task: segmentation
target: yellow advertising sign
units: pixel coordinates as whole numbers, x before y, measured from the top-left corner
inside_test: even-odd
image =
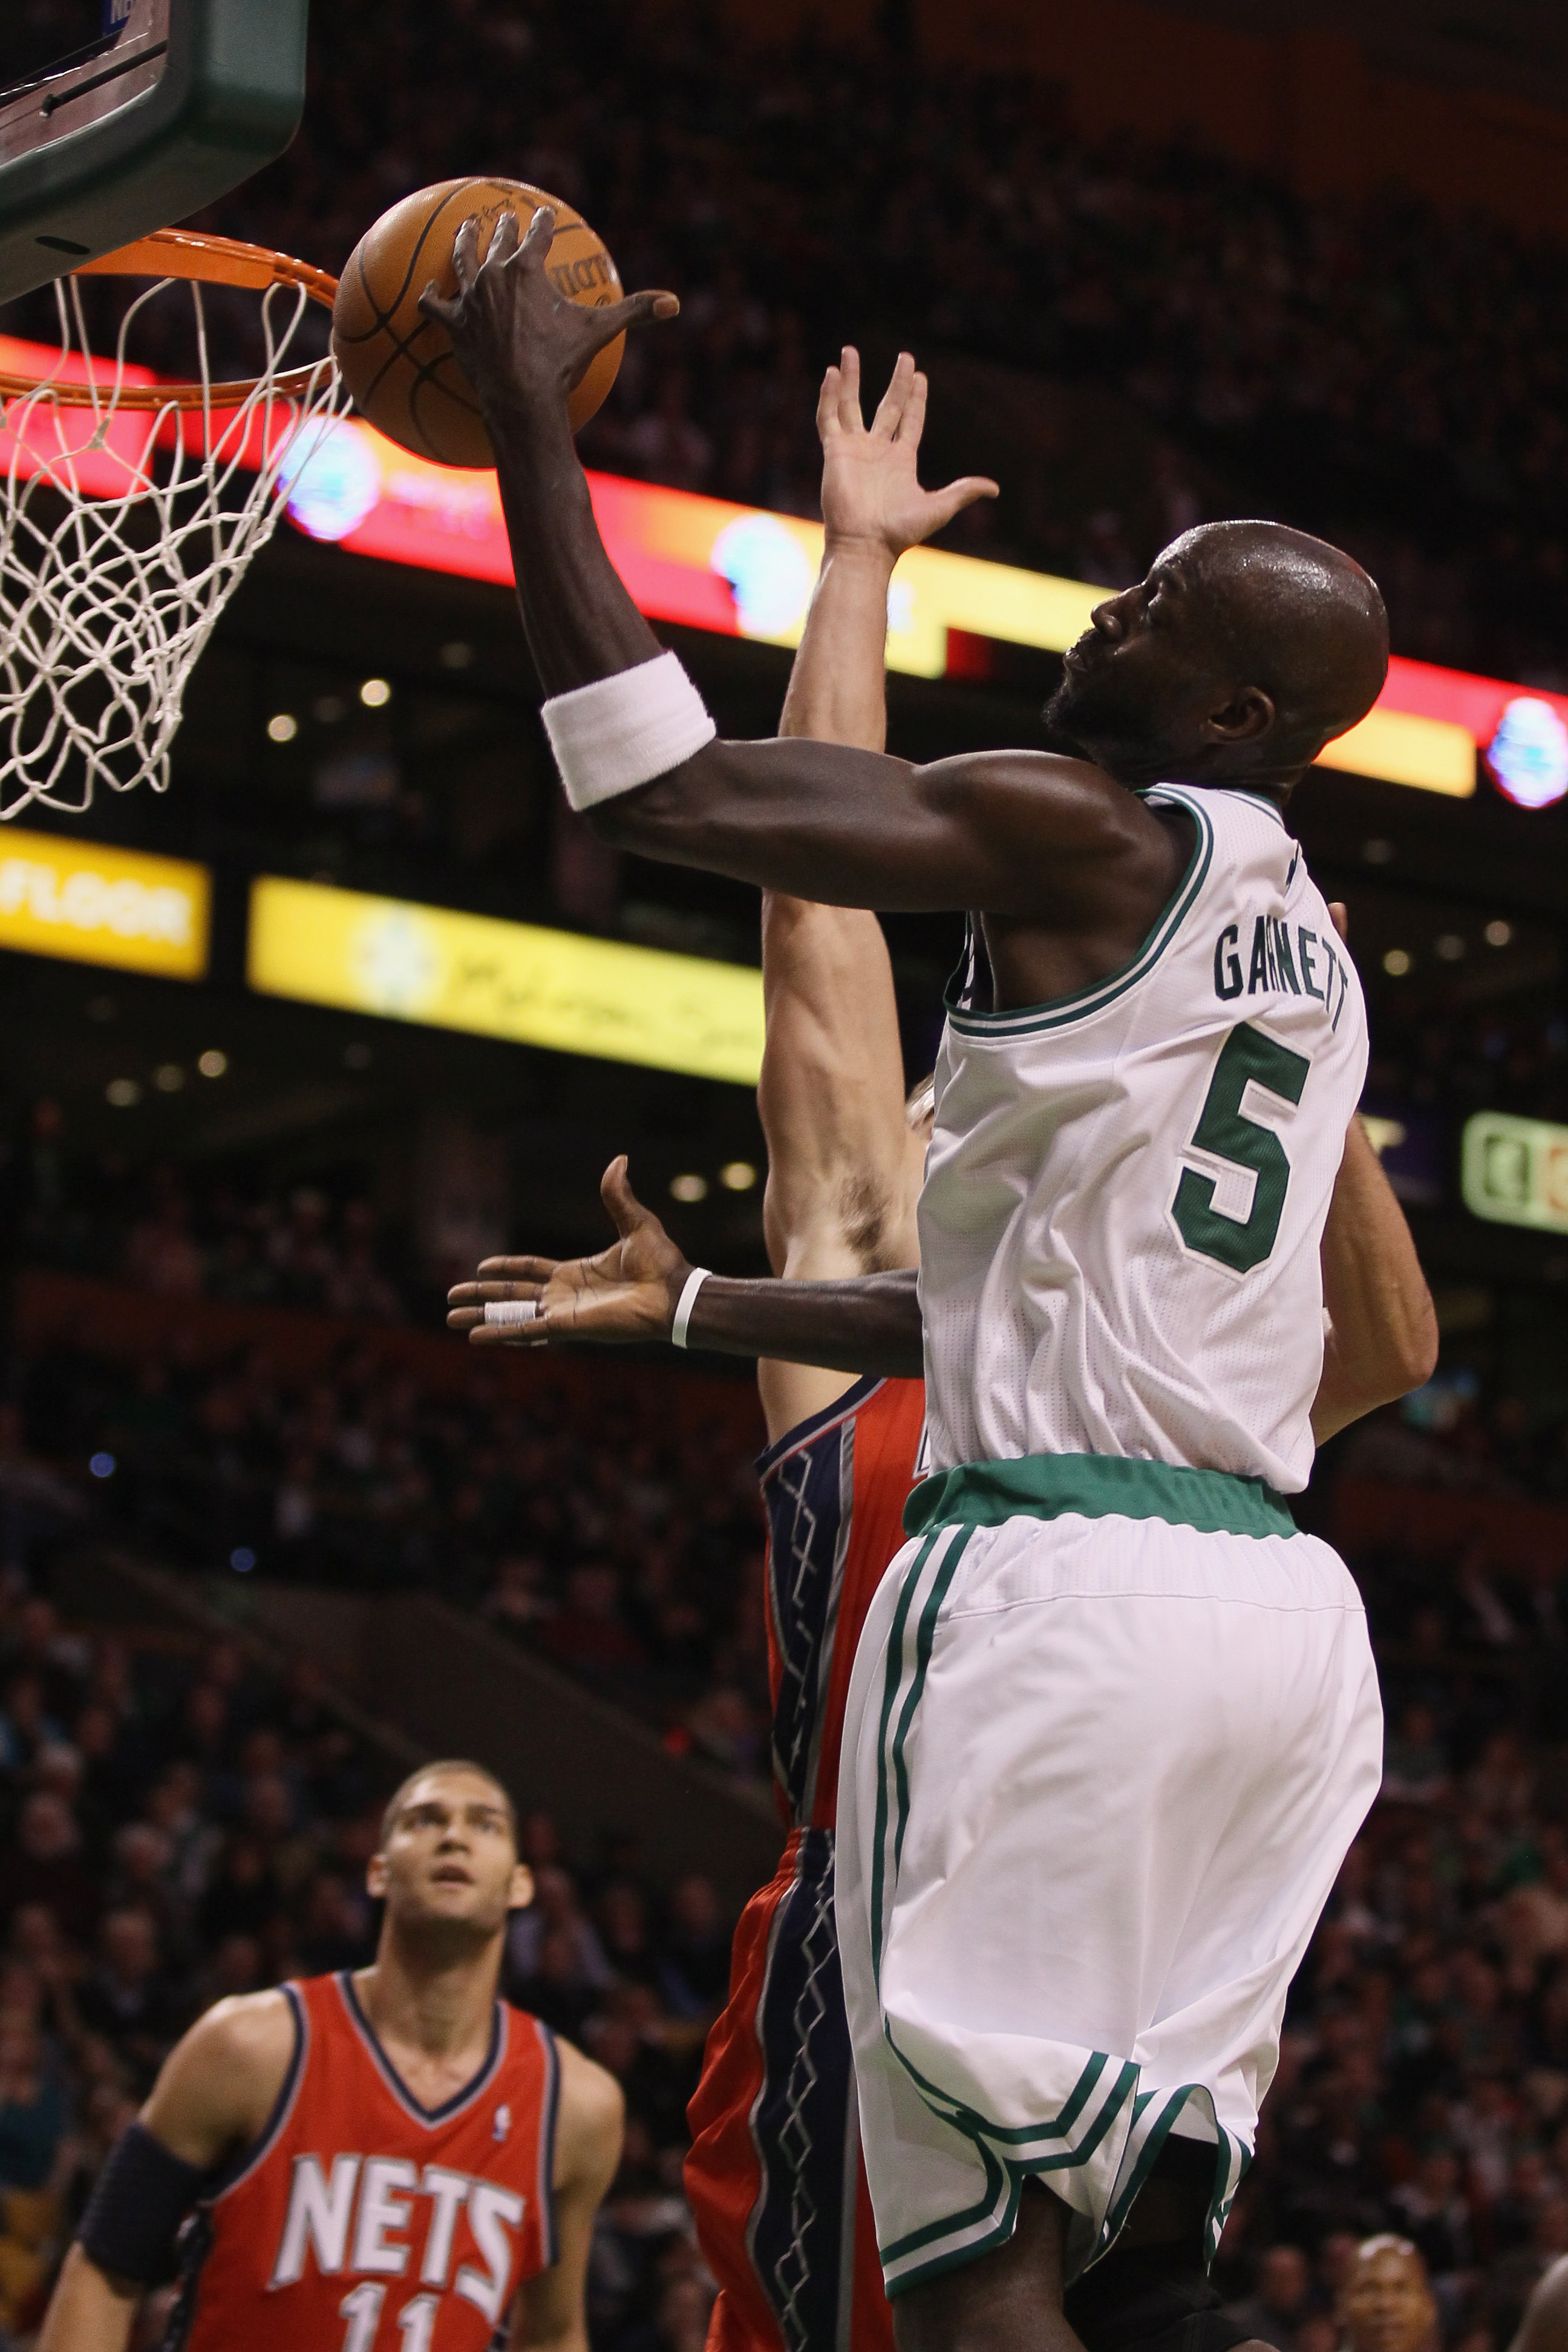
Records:
[[[759,1076],[764,1029],[761,974],[752,969],[278,877],[261,877],[251,887],[247,971],[252,988],[279,997],[752,1086]]]
[[[0,947],[169,977],[197,980],[207,969],[212,877],[203,865],[50,835],[7,828],[0,836]]]

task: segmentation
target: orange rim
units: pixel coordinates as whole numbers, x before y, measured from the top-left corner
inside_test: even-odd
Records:
[[[196,231],[165,228],[83,265],[73,276],[142,276],[219,284],[263,292],[279,285],[304,291],[311,301],[331,310],[339,282],[330,273],[262,247]],[[24,397],[43,388],[62,407],[94,408],[110,397],[115,410],[154,412],[174,407],[184,410],[238,408],[260,388],[262,378],[202,384],[115,385],[113,377],[93,383],[66,383],[0,371],[0,401]],[[279,373],[272,381],[273,393],[285,399],[304,396],[320,379],[322,362]]]

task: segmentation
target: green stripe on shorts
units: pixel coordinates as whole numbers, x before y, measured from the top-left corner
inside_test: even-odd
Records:
[[[1205,1533],[1228,1533],[1250,1537],[1294,1536],[1298,1531],[1284,1497],[1260,1478],[1109,1455],[1061,1454],[962,1465],[920,1482],[910,1496],[903,1514],[906,1535],[917,1538],[947,1526],[993,1527],[1020,1516],[1047,1520],[1068,1514],[1161,1520]]]

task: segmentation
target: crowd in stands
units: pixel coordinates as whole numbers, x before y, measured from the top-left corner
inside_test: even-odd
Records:
[[[109,2147],[132,2119],[172,2042],[212,2000],[302,1975],[363,1964],[374,1949],[376,1917],[363,1884],[385,1797],[403,1767],[366,1748],[333,1711],[307,1660],[268,1672],[229,1641],[138,1636],[70,1624],[11,1567],[0,1590],[0,2348],[26,2340],[37,2325],[52,2273]],[[726,1986],[730,1927],[709,1880],[694,1873],[666,1887],[648,1884],[633,1842],[616,1839],[584,1862],[565,1857],[549,1816],[531,1812],[521,1832],[540,1892],[533,1909],[513,1915],[505,1989],[591,2051],[619,2077],[629,2102],[626,2156],[595,2237],[589,2291],[595,2352],[687,2352],[691,2314],[705,2325],[711,2291],[679,2189],[685,2111],[704,2034]]]
[[[1430,990],[1404,1000],[1396,990],[1384,990],[1380,1000],[1368,1084],[1370,1099],[1394,1101],[1446,1114],[1456,1122],[1482,1108],[1560,1122],[1568,1121],[1568,1024],[1559,1005],[1527,1000],[1473,1007],[1459,1002],[1446,1005]]]
[[[684,299],[681,322],[631,345],[614,399],[584,446],[595,462],[634,475],[792,510],[815,511],[819,467],[812,422],[816,382],[841,341],[911,341],[936,365],[952,351],[1119,388],[1153,427],[1146,483],[1120,510],[973,509],[963,543],[1121,585],[1203,503],[1183,448],[1217,465],[1239,501],[1355,541],[1390,593],[1398,651],[1520,677],[1561,666],[1568,577],[1568,452],[1561,338],[1551,329],[1568,292],[1568,254],[1480,219],[1451,220],[1382,189],[1361,205],[1312,202],[1189,143],[1151,147],[1124,133],[1095,145],[1075,131],[1052,91],[1008,71],[923,70],[911,48],[825,47],[814,37],[763,53],[698,6],[456,5],[437,16],[407,0],[323,11],[314,25],[307,130],[283,162],[226,199],[214,223],[337,268],[370,221],[406,191],[467,170],[500,168],[581,206],[607,240],[627,286],[674,285]]]
[[[106,1168],[68,1149],[60,1105],[45,1097],[35,1102],[0,1150],[0,1182],[15,1234],[30,1262],[121,1280],[164,1298],[208,1297],[243,1305],[281,1306],[374,1321],[402,1321],[416,1301],[422,1311],[437,1302],[398,1273],[369,1201],[356,1195],[336,1200],[314,1184],[300,1184],[281,1194],[242,1189],[226,1177],[156,1164],[140,1183],[127,1183],[121,1167]]]
[[[766,1635],[761,1584],[762,1518],[748,1452],[719,1426],[697,1423],[667,1445],[649,1438],[626,1405],[576,1409],[566,1391],[544,1391],[524,1409],[479,1365],[462,1389],[434,1391],[378,1357],[370,1329],[322,1368],[291,1372],[266,1341],[237,1346],[215,1361],[178,1332],[127,1361],[77,1346],[43,1349],[22,1373],[25,1417],[0,1408],[0,1514],[10,1493],[25,1523],[68,1541],[86,1525],[184,1568],[277,1576],[371,1591],[420,1586],[481,1612],[502,1632],[653,1723],[673,1749],[695,1752],[744,1780],[768,1775]],[[55,1490],[39,1490],[40,1454],[67,1473]]]

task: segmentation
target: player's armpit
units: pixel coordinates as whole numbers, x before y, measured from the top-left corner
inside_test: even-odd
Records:
[[[769,1156],[763,1223],[773,1273],[806,1280],[879,1270],[916,1261],[911,1207],[918,1189],[918,1160],[905,1120],[901,1051],[890,964],[879,922],[868,913],[767,894],[763,913],[766,1039],[757,1099]]]
[[[510,2340],[513,2351],[587,2352],[584,2289],[595,2215],[618,2168],[624,2136],[625,2104],[616,2079],[570,2045],[557,2042],[563,2074],[553,2186],[557,2244],[555,2263],[522,2286],[513,2315]]]

